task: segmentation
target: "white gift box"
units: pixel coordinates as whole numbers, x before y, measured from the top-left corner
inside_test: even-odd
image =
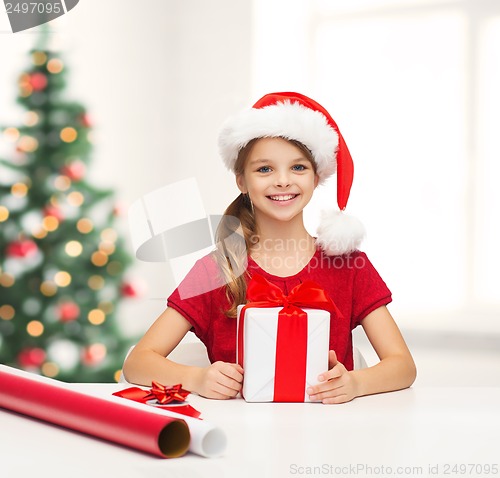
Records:
[[[274,386],[278,316],[283,307],[273,307],[271,308],[247,308],[245,312],[243,335],[243,348],[244,352],[243,361],[244,377],[242,395],[247,402],[274,402]],[[328,359],[330,328],[330,313],[326,310],[303,308],[307,315],[307,348],[305,389],[310,386],[318,383],[317,376],[328,369]],[[238,335],[240,331],[240,315],[243,305],[239,305],[238,310]],[[310,402],[309,396],[305,393],[304,402]]]

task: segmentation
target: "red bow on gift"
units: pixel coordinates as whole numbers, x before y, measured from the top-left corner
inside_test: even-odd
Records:
[[[182,389],[181,384],[176,385],[168,387],[161,384],[155,381],[152,381],[152,387],[148,394],[143,399],[147,401],[152,399],[156,399],[161,405],[167,404],[173,401],[178,401],[183,402],[189,394],[191,392]]]
[[[172,406],[162,406],[161,408],[174,412],[197,418],[202,414],[189,404],[173,404],[172,402],[184,402],[190,392],[181,388],[181,384],[170,386],[165,386],[155,381],[152,381],[152,388],[148,391],[137,387],[133,387],[116,392],[112,395],[142,403],[146,403],[151,400],[156,399],[160,405],[165,405],[172,403]]]
[[[297,402],[304,401],[307,358],[307,315],[301,308],[323,309],[339,317],[343,316],[333,301],[319,285],[309,280],[295,286],[287,296],[282,290],[259,274],[253,274],[247,288],[247,298],[249,302],[241,309],[238,328],[238,363],[243,366],[244,345],[243,336],[244,315],[247,308],[256,307],[284,307],[279,313],[278,320],[274,390],[274,402]]]
[[[324,309],[342,318],[342,314],[333,301],[326,293],[323,288],[313,281],[308,280],[295,286],[288,295],[284,294],[282,290],[259,274],[253,274],[247,288],[247,298],[249,302],[245,307],[273,307],[284,306],[286,309],[293,310],[303,307],[309,308]]]

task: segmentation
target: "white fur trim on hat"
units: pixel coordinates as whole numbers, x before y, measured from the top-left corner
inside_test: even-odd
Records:
[[[221,156],[227,168],[234,172],[235,164],[239,151],[253,139],[267,137],[280,137],[299,141],[310,150],[315,161],[320,183],[336,172],[336,153],[339,141],[338,134],[329,124],[325,116],[320,112],[304,106],[297,102],[285,101],[260,108],[251,108],[231,117],[224,123],[220,133],[218,143]]]
[[[322,212],[321,217],[320,224],[317,230],[317,242],[326,254],[332,256],[346,254],[355,251],[359,246],[366,233],[363,225],[357,218],[348,215],[340,211],[331,210]]]

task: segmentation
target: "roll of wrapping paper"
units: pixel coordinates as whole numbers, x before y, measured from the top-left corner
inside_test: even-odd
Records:
[[[179,457],[186,453],[190,443],[190,432],[184,420],[156,414],[78,392],[65,388],[62,383],[49,379],[32,378],[27,374],[18,374],[16,370],[9,371],[9,367],[0,366],[0,407],[80,432],[165,458]]]
[[[227,445],[227,439],[223,430],[201,419],[175,412],[175,408],[166,409],[131,400],[123,390],[113,394],[111,398],[120,401],[126,398],[128,406],[142,409],[147,408],[153,413],[165,414],[171,417],[180,418],[184,419],[189,428],[191,436],[191,441],[189,449],[191,452],[208,458],[218,457],[224,453]],[[179,410],[183,410],[181,406]]]

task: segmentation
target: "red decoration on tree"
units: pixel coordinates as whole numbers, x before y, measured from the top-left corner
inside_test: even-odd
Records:
[[[76,160],[64,166],[60,169],[61,174],[65,175],[75,182],[81,181],[85,176],[86,171],[86,167],[84,163],[80,160]]]
[[[34,91],[41,91],[45,89],[48,83],[47,77],[42,73],[37,72],[30,75],[29,81]]]
[[[73,181],[77,182],[82,180],[85,176],[86,170],[85,164],[81,161],[77,159],[68,164],[65,164],[61,169],[61,174],[63,174]]]
[[[64,302],[60,304],[57,308],[58,315],[60,321],[65,322],[69,322],[75,320],[79,317],[80,313],[80,309],[78,305],[74,302],[68,301],[69,302]]]
[[[46,353],[43,349],[39,348],[24,348],[19,354],[17,358],[19,365],[23,368],[27,368],[40,367],[46,359]]]
[[[135,298],[143,295],[145,286],[137,281],[131,282],[133,281],[124,281],[121,287],[121,293],[123,297]]]
[[[118,202],[116,202],[113,209],[113,215],[116,217],[121,217],[125,216],[126,208],[124,203],[120,201]]]
[[[60,208],[50,205],[48,205],[44,207],[43,212],[44,217],[51,216],[55,217],[60,223],[64,218],[63,212],[62,212]]]
[[[22,240],[14,241],[9,244],[6,249],[6,254],[8,257],[27,258],[33,257],[38,251],[38,246],[33,240],[27,239]]]
[[[90,128],[92,125],[92,123],[88,113],[84,113],[80,115],[80,121],[81,125],[87,128]]]
[[[83,350],[82,357],[82,362],[87,366],[93,366],[97,365],[102,362],[105,358],[107,353],[106,348],[103,344],[94,344],[87,347]]]
[[[122,296],[127,297],[135,297],[137,296],[137,292],[135,288],[132,283],[127,282],[122,285],[121,290]]]

